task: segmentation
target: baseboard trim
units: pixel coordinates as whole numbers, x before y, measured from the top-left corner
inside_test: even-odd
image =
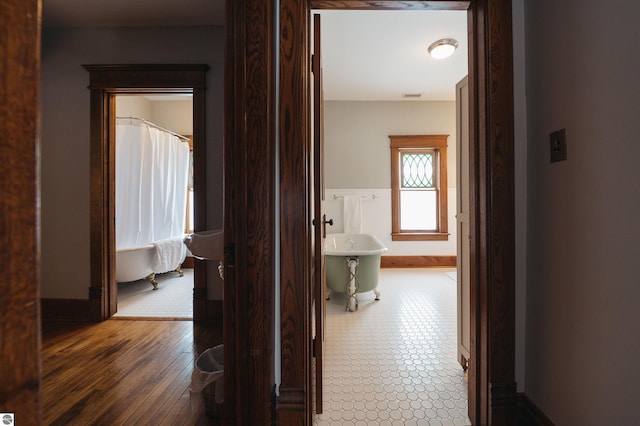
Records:
[[[518,420],[520,425],[527,426],[554,426],[554,424],[540,409],[536,404],[531,401],[525,393],[518,393],[517,398]]]
[[[88,299],[64,299],[44,298],[40,300],[41,306],[41,316],[43,321],[67,321],[86,322],[90,321],[90,303]]]
[[[190,256],[187,256],[181,265],[181,268],[184,269],[193,269],[194,267],[194,257]]]
[[[90,303],[88,299],[68,299],[44,298],[40,300],[41,306],[41,316],[43,321],[65,321],[86,322],[90,321]],[[206,300],[207,320],[218,321],[222,321],[223,317],[223,300]]]
[[[302,425],[307,423],[307,419],[305,417],[305,401],[308,399],[304,389],[292,387],[284,387],[280,386],[280,395],[276,399],[275,412],[276,410],[276,423],[280,425]]]
[[[381,268],[413,268],[436,267],[456,267],[456,256],[381,256]]]

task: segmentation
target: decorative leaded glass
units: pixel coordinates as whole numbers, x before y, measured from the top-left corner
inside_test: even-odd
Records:
[[[425,152],[423,153],[404,153],[401,155],[402,177],[402,188],[434,188],[433,152]]]

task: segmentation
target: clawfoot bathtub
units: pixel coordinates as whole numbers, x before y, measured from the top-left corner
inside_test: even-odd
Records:
[[[349,294],[346,310],[355,311],[358,307],[357,294],[373,290],[378,301],[381,293],[377,290],[381,255],[388,249],[375,236],[367,234],[351,234],[338,233],[327,235],[325,248],[326,280],[327,286],[330,291]]]
[[[152,284],[154,290],[158,290],[158,283],[155,279],[155,274],[169,271],[154,271],[153,267],[154,263],[154,255],[156,252],[156,246],[152,244],[141,246],[116,250],[116,282],[125,282],[136,281],[145,278]],[[180,263],[175,270],[181,277],[184,275]]]

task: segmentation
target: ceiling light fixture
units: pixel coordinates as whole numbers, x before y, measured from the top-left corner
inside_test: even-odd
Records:
[[[429,46],[428,51],[433,58],[438,59],[443,59],[448,57],[452,55],[458,46],[458,42],[454,39],[449,38],[445,38],[436,41]]]

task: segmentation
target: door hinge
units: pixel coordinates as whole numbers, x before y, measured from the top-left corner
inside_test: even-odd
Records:
[[[315,359],[316,355],[316,338],[314,338],[312,342],[312,355]]]
[[[312,54],[311,57],[311,71],[313,72],[315,69],[315,54]]]

